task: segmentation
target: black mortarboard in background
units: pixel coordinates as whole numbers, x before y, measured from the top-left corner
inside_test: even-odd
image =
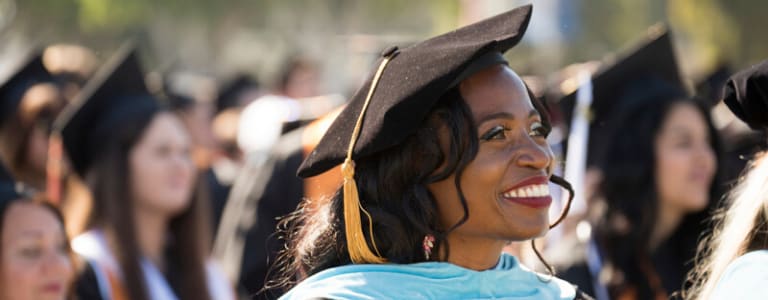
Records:
[[[251,89],[256,89],[260,88],[260,84],[256,78],[246,73],[237,74],[237,75],[222,86],[219,92],[218,98],[216,100],[216,111],[219,112],[229,108],[236,107],[239,105],[238,101],[241,94]]]
[[[11,115],[15,114],[24,95],[30,87],[38,83],[53,82],[54,80],[52,76],[45,67],[42,60],[42,55],[38,52],[30,52],[21,62],[17,68],[12,73],[9,78],[2,80],[2,84],[0,87],[0,124],[4,123]]]
[[[738,72],[729,79],[725,87],[724,96],[724,101],[731,111],[738,117],[753,129],[760,130],[768,130],[768,59],[745,70]]]
[[[695,89],[697,97],[698,97],[705,101],[710,106],[716,106],[723,98],[723,93],[726,82],[732,74],[731,67],[727,64],[721,64],[713,71],[707,75],[697,83]]]
[[[57,119],[54,125],[54,130],[61,132],[64,146],[76,172],[83,177],[94,159],[98,159],[99,155],[111,137],[113,132],[118,131],[120,127],[151,115],[159,109],[159,104],[146,87],[144,77],[137,54],[132,44],[124,44],[113,57],[102,66],[85,86],[82,91]]]
[[[501,55],[519,42],[527,28],[531,15],[532,7],[527,5],[399,50],[391,49],[385,52],[381,62],[387,57],[392,58],[383,70],[364,117],[351,159],[370,156],[400,143],[417,129],[443,94],[473,73],[493,64],[506,63]],[[364,84],[352,97],[350,102],[330,127],[317,146],[301,165],[297,174],[304,178],[317,175],[342,163],[345,159],[355,125],[375,76],[375,69]]]
[[[657,25],[651,28],[639,44],[615,59],[606,60],[592,77],[592,102],[588,116],[590,120],[589,139],[587,153],[587,167],[596,164],[600,155],[600,148],[606,141],[612,130],[608,124],[610,120],[630,102],[657,96],[665,97],[670,95],[653,95],[653,93],[663,93],[667,94],[677,92],[686,96],[687,92],[678,65],[674,50],[670,33],[665,27]],[[560,100],[560,105],[566,126],[570,126],[578,89]],[[671,91],[669,87],[678,88],[678,91]]]

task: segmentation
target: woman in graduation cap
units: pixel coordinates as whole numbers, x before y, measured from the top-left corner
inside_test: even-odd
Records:
[[[502,248],[510,241],[530,240],[546,233],[550,226],[548,211],[551,200],[548,183],[568,184],[551,174],[555,160],[546,139],[550,127],[547,112],[529,91],[518,75],[508,65],[501,55],[520,41],[530,19],[531,7],[525,6],[403,49],[386,51],[376,72],[355,95],[298,170],[301,177],[315,176],[341,164],[344,183],[334,196],[318,203],[305,203],[287,222],[288,246],[280,268],[284,273],[283,284],[295,285],[282,299],[330,298],[335,299],[450,299],[486,298],[505,299],[575,299],[578,293],[573,286],[555,277],[536,273],[523,266],[516,258],[502,253]]]
[[[38,191],[43,191],[46,187],[46,168],[48,149],[48,136],[54,119],[64,106],[65,101],[51,74],[45,68],[41,54],[33,52],[30,56],[23,61],[22,65],[15,74],[0,86],[0,143],[0,156],[14,176],[18,180],[28,187]]]
[[[40,197],[26,198],[16,191],[16,184],[0,163],[0,299],[27,300],[62,300],[71,298],[71,288],[75,274],[68,239],[64,230],[64,221],[58,209]]]
[[[691,268],[697,240],[706,229],[705,221],[719,196],[719,141],[706,105],[687,94],[677,64],[670,34],[654,27],[638,47],[601,69],[592,79],[594,99],[591,106],[594,116],[590,131],[587,163],[597,168],[602,175],[590,202],[588,217],[592,230],[581,248],[566,247],[562,250],[575,261],[562,266],[561,277],[576,283],[600,300],[615,299],[667,299],[682,288],[686,272]]]
[[[84,178],[93,195],[93,210],[87,221],[88,231],[73,239],[73,249],[87,260],[91,268],[84,271],[78,286],[78,296],[89,299],[233,299],[231,288],[224,277],[208,260],[208,218],[204,194],[195,190],[196,176],[190,152],[190,138],[179,118],[158,103],[146,88],[136,54],[127,44],[109,61],[105,64],[54,124],[55,133],[60,135],[75,172]]]
[[[711,236],[702,242],[697,258],[697,269],[691,274],[693,285],[686,295],[686,299],[764,299],[768,293],[768,225],[768,153],[763,152],[756,155],[750,163],[746,173],[739,179],[738,183],[729,193],[726,204],[714,218],[716,226]],[[730,77],[726,85],[724,101],[734,114],[755,130],[768,131],[768,60]]]

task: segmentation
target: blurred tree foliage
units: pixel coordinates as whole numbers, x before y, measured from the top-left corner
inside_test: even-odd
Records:
[[[312,49],[324,56],[323,51],[337,51],[340,36],[366,35],[390,37],[388,41],[404,43],[456,27],[462,4],[470,1],[448,0],[389,0],[385,1],[329,0],[300,1],[296,0],[9,0],[0,0],[0,10],[8,7],[7,3],[14,2],[17,11],[9,28],[0,28],[0,38],[9,33],[24,34],[43,41],[75,41],[100,49],[112,48],[125,36],[138,36],[142,43],[153,44],[152,48],[162,53],[178,52],[178,47],[186,48],[186,54],[173,54],[189,60],[196,59],[212,64],[218,63],[222,55],[232,53],[227,43],[234,37],[252,41],[245,44],[254,48],[250,55],[258,53],[271,61],[274,57],[268,50],[287,53],[291,49]],[[653,23],[666,22],[672,26],[685,71],[690,74],[705,72],[721,63],[729,63],[738,68],[768,57],[768,41],[763,32],[768,24],[764,14],[768,9],[768,1],[752,0],[663,0],[647,1],[625,0],[541,0],[546,1],[568,1],[578,21],[562,31],[570,35],[560,47],[560,62],[534,72],[546,73],[573,62],[598,59],[625,47]],[[535,49],[522,48],[522,53],[536,53]]]

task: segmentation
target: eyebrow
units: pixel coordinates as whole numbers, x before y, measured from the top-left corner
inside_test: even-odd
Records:
[[[498,119],[506,119],[513,120],[515,119],[514,115],[508,112],[496,112],[494,113],[488,114],[481,117],[478,121],[478,125],[480,125],[491,120]],[[529,112],[528,116],[529,118],[533,116],[537,116],[540,114],[534,109],[533,109]]]
[[[28,230],[20,232],[14,235],[17,237],[34,237],[36,238],[41,237],[45,234],[43,232],[36,230]]]

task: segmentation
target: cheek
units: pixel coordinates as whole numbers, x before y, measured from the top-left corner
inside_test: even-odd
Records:
[[[158,172],[157,164],[152,163],[151,159],[146,156],[139,156],[132,160],[130,168],[131,173],[132,181],[136,190],[140,190],[151,189],[153,182],[157,182],[155,178],[159,176]]]
[[[27,147],[27,159],[29,164],[37,169],[41,170],[45,170],[45,163],[47,159],[47,155],[48,143],[46,136],[41,133],[40,130],[35,129],[30,136]]]
[[[659,192],[663,195],[673,193],[676,186],[678,186],[681,179],[687,171],[687,161],[688,159],[682,151],[673,149],[661,149],[657,151],[656,174],[657,181],[656,183],[659,188]]]
[[[139,199],[148,199],[157,198],[152,196],[157,193],[163,182],[164,173],[163,172],[162,161],[154,158],[153,156],[148,153],[138,153],[132,157],[130,168],[131,176],[132,189]]]
[[[502,181],[507,167],[506,163],[500,163],[499,157],[507,155],[502,151],[495,153],[482,152],[465,168],[461,178],[461,185],[470,215],[467,224],[472,224],[479,219],[490,216],[489,209],[495,209],[500,182]],[[443,227],[448,228],[459,222],[464,216],[464,210],[459,197],[459,192],[455,185],[455,176],[451,176],[445,180],[432,184],[428,188],[435,198]]]
[[[457,223],[463,216],[463,210],[458,196],[458,192],[454,184],[454,176],[450,176],[450,177],[442,181],[431,184],[427,187],[435,199],[441,224],[444,230]]]
[[[24,295],[36,289],[35,284],[41,276],[37,273],[38,267],[36,263],[22,259],[4,255],[2,263],[2,272],[1,276],[2,282],[0,285],[4,291],[5,295],[10,296],[12,295],[17,296]],[[9,299],[16,299],[13,297],[9,297]]]

